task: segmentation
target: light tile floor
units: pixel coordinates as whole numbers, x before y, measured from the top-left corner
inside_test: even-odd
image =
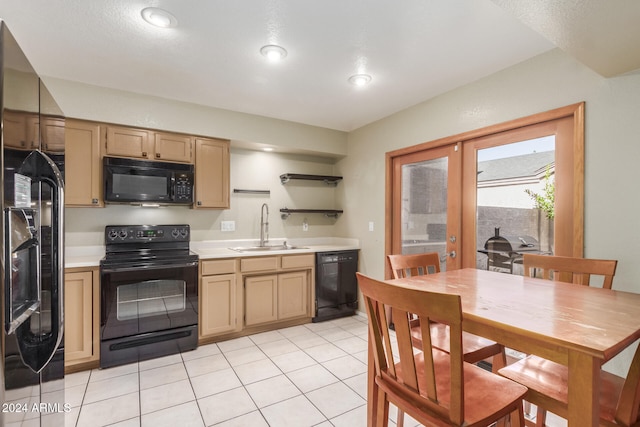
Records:
[[[193,351],[108,369],[87,371],[68,375],[65,381],[65,401],[73,406],[66,417],[66,426],[154,426],[225,426],[317,427],[366,426],[366,387],[367,329],[365,316],[355,316],[281,329],[199,347]],[[417,425],[409,419],[408,426]]]
[[[79,372],[65,376],[65,402],[73,406],[65,418],[66,427],[87,427],[108,426],[129,427],[198,426],[243,427],[366,427],[366,385],[367,333],[366,316],[356,316],[281,329],[203,346],[193,351],[108,369]],[[566,422],[550,414],[549,425],[566,427]],[[395,426],[396,410],[391,405],[389,426]],[[412,427],[420,424],[406,415],[405,426]]]

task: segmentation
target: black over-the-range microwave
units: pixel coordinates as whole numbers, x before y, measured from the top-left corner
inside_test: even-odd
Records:
[[[110,157],[104,157],[104,197],[106,203],[157,204],[189,205],[193,203],[194,173],[194,165],[165,162],[158,162]]]

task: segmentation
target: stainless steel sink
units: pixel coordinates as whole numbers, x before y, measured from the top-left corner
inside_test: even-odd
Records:
[[[228,248],[238,252],[255,252],[266,251],[264,252],[273,251],[291,250],[300,249],[308,249],[308,247],[297,246],[285,245],[268,245],[264,246],[258,246],[238,247]]]

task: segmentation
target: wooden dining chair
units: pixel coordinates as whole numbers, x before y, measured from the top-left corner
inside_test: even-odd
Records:
[[[532,355],[497,371],[502,375],[513,380],[521,382],[529,387],[529,391],[525,400],[537,406],[535,422],[535,427],[542,427],[546,425],[546,414],[548,410],[566,418],[567,372],[566,367],[536,356]],[[603,288],[611,289],[617,265],[617,260],[591,259],[557,256],[530,254],[524,254],[523,260],[524,276],[535,276],[539,275],[544,279],[561,281],[588,286],[592,276],[603,276]],[[612,378],[611,374],[603,373],[603,381],[607,381],[610,385],[602,387],[606,400],[605,404],[612,404],[612,399],[617,399],[620,393],[616,391],[620,381]],[[616,425],[627,426],[628,424],[606,424],[602,425]],[[611,418],[608,413],[604,418]],[[612,406],[615,410],[615,401]],[[527,424],[532,425],[527,419]]]
[[[387,426],[390,401],[422,424],[432,426],[487,426],[510,415],[513,427],[523,426],[524,420],[522,398],[526,392],[525,387],[464,361],[462,351],[462,317],[460,295],[432,293],[427,291],[388,284],[357,273],[358,283],[363,295],[368,316],[369,342],[374,362],[374,374],[368,387],[373,388],[372,398],[368,401],[377,421],[376,426]],[[429,325],[432,320],[449,326],[449,353],[433,348]],[[419,351],[414,352],[410,329],[410,313],[421,319],[423,344]],[[393,313],[396,326],[397,355],[391,343],[392,339],[386,319],[386,307]]]
[[[438,252],[428,252],[430,253],[408,254],[410,255],[400,254],[391,254],[387,256],[394,278],[396,279],[429,274],[433,274],[441,271],[440,266],[440,257]]]
[[[500,370],[500,374],[529,388],[525,399],[564,418],[568,418],[568,367],[536,356],[529,356]],[[606,371],[600,370],[600,394],[599,398],[600,410],[600,426],[607,427],[634,427],[640,425],[639,409],[640,405],[640,345],[636,350],[626,378],[622,378]],[[535,426],[545,426],[545,418],[537,418]]]
[[[406,255],[388,255],[388,260],[395,279],[403,278],[420,275],[432,274],[440,272],[440,258],[437,252]],[[503,346],[493,341],[463,331],[463,348],[464,360],[469,363],[477,363],[492,357],[492,370],[496,372],[506,365],[506,358]],[[431,322],[431,337],[433,346],[444,351],[449,351],[449,331],[446,325]],[[411,323],[411,332],[415,348],[422,348],[422,334],[419,320],[413,319]]]
[[[617,260],[610,260],[579,258],[572,257],[528,254],[524,254],[523,259],[524,275],[530,277],[540,275],[544,279],[550,280],[550,279],[589,286],[591,275],[603,276],[603,288],[611,289],[617,265]]]

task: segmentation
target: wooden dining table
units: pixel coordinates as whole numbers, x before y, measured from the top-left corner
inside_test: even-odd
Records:
[[[401,286],[436,292],[460,295],[463,315],[463,330],[499,342],[507,347],[526,353],[540,356],[568,366],[568,427],[598,427],[600,379],[599,371],[604,364],[640,338],[640,294],[598,288],[476,269],[461,269],[434,274],[386,281]],[[376,386],[373,380],[373,363],[370,356],[369,365],[368,398],[375,399]],[[373,425],[375,415],[369,404],[368,423]]]

